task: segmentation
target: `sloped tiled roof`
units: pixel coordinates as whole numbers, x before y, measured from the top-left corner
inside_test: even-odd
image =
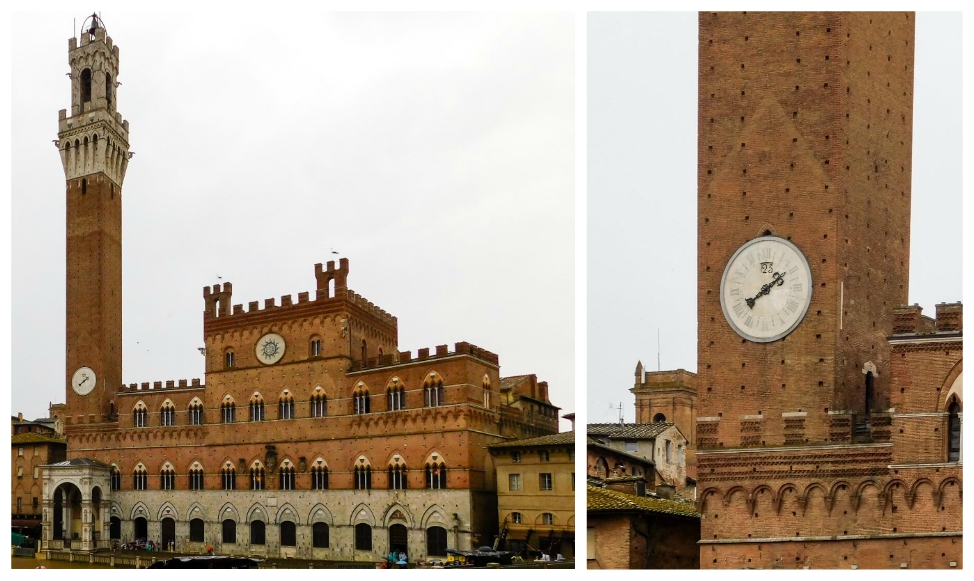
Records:
[[[638,423],[632,424],[602,423],[588,424],[586,432],[590,435],[608,436],[610,438],[645,439],[650,439],[654,438],[675,424],[671,422],[658,422],[656,423]]]
[[[500,380],[500,389],[503,391],[509,390],[515,387],[522,382],[531,377],[530,375],[519,375],[515,376],[503,377]]]
[[[27,432],[11,437],[11,444],[49,443],[66,444],[66,440],[57,438],[52,436]]]
[[[641,497],[612,490],[587,485],[587,511],[592,512],[616,512],[614,511],[656,513],[669,514],[691,518],[701,518],[695,510],[695,505],[691,502],[685,502],[646,497]]]
[[[539,437],[503,442],[489,445],[488,448],[498,448],[523,447],[557,445],[574,444],[574,431],[569,431]]]
[[[88,458],[76,458],[52,464],[52,466],[58,467],[79,466],[89,466],[109,468],[107,464]]]

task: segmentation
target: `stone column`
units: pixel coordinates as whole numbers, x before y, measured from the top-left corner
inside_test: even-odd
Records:
[[[81,505],[82,524],[81,537],[81,549],[84,551],[90,551],[94,549],[94,545],[93,532],[94,528],[93,523],[94,518],[93,503],[90,498],[83,498]]]

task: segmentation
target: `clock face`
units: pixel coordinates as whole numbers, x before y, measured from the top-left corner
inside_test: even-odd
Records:
[[[259,361],[268,365],[276,363],[282,358],[285,350],[285,341],[281,335],[274,333],[268,333],[261,337],[256,344],[256,354]]]
[[[803,318],[809,306],[812,293],[812,280],[808,263],[801,251],[788,240],[771,236],[764,236],[747,242],[736,251],[725,268],[721,282],[720,295],[722,309],[728,322],[737,333],[746,339],[756,342],[771,342],[783,338],[796,328]]]
[[[96,376],[94,371],[86,365],[76,370],[72,377],[71,386],[76,393],[83,396],[88,394],[96,387]]]

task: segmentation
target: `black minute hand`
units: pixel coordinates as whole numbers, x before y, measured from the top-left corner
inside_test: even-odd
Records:
[[[752,298],[744,299],[749,308],[753,309],[757,299],[765,295],[769,294],[770,290],[775,286],[780,286],[784,284],[784,273],[774,272],[772,281],[763,285],[758,293]]]

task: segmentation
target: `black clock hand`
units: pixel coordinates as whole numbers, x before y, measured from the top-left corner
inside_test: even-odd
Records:
[[[774,272],[772,281],[763,285],[755,297],[744,299],[749,308],[753,308],[756,300],[762,296],[769,294],[771,289],[775,286],[782,286],[784,283],[784,273]]]

